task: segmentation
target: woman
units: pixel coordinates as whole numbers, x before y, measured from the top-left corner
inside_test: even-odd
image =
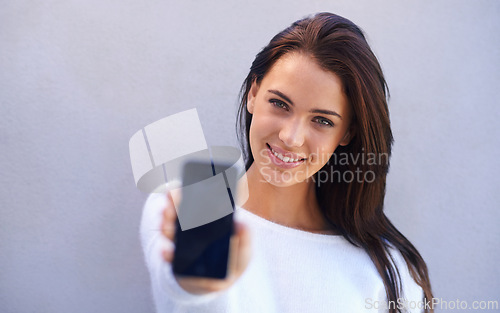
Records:
[[[429,309],[422,300],[433,298],[425,262],[415,248],[390,222],[383,212],[386,175],[388,171],[392,140],[386,97],[386,84],[379,64],[358,27],[349,20],[330,13],[320,13],[296,22],[275,36],[257,56],[243,85],[238,125],[246,157],[248,200],[235,211],[238,221],[235,237],[239,243],[234,250],[237,262],[228,278],[221,281],[205,279],[174,279],[169,266],[174,249],[168,249],[159,257],[159,235],[149,235],[145,230],[142,237],[158,310],[181,312],[375,312],[420,311]],[[171,196],[149,199],[144,210],[143,229],[152,223],[152,212],[163,210],[162,231],[165,238],[172,240],[175,216]]]

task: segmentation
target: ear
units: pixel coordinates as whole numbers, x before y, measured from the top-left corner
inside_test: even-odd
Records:
[[[251,114],[253,114],[255,103],[256,96],[259,88],[259,86],[256,82],[255,79],[252,83],[252,84],[247,97],[247,111]]]
[[[346,132],[339,145],[344,146],[348,145],[352,139],[355,135],[356,134],[356,130],[354,124],[351,124],[351,125]]]

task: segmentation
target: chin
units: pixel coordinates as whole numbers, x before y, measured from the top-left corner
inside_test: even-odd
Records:
[[[278,187],[287,187],[302,183],[305,181],[300,178],[292,171],[280,171],[272,169],[267,166],[265,166],[260,169],[260,174],[263,180],[272,185]]]

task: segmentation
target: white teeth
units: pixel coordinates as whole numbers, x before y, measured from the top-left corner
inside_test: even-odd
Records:
[[[297,159],[293,159],[289,157],[284,157],[282,154],[278,153],[271,149],[271,152],[278,158],[284,162],[290,163],[294,162],[298,162],[299,161],[298,157]]]

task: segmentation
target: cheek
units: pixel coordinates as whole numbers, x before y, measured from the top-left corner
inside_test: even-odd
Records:
[[[263,148],[261,143],[264,139],[264,137],[266,137],[267,132],[265,123],[262,123],[262,120],[254,117],[252,120],[250,127],[249,138],[250,145],[253,154],[258,153]]]
[[[321,167],[326,164],[335,150],[338,145],[337,140],[333,140],[330,136],[325,138],[317,138],[312,142],[310,147],[311,151],[312,163],[316,166]]]
[[[256,114],[252,119],[250,130],[250,134],[255,137],[259,137],[269,135],[275,131],[279,128],[279,124],[277,120],[272,118],[272,116],[263,114]]]

